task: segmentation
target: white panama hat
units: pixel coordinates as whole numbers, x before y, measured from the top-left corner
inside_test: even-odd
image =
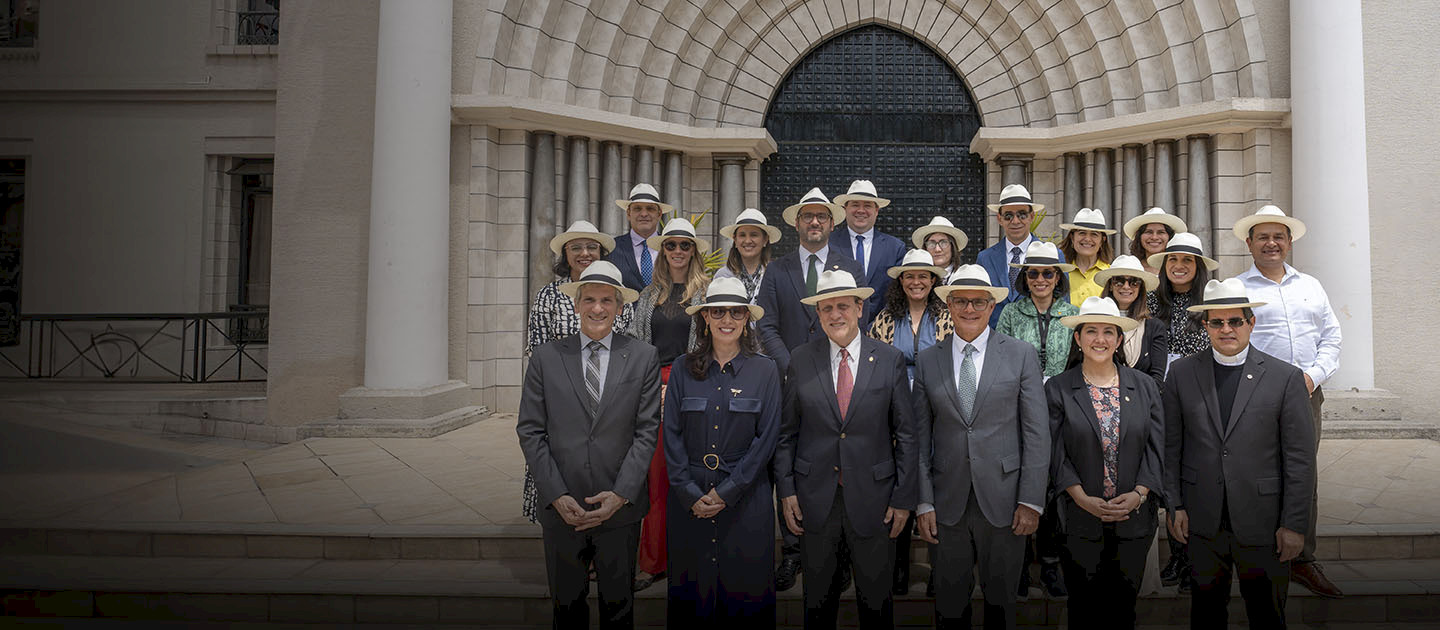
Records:
[[[929,271],[937,277],[937,283],[944,280],[946,273],[943,268],[934,265],[933,257],[926,249],[911,249],[905,254],[900,265],[890,267],[887,271],[887,275],[894,280],[906,271]]]
[[[844,296],[853,296],[863,301],[873,295],[874,289],[868,286],[857,286],[853,275],[849,272],[841,270],[826,270],[821,272],[817,282],[817,291],[815,295],[806,297],[799,300],[804,304],[815,306],[821,301]]]
[[[735,277],[721,277],[713,280],[708,286],[704,303],[690,306],[685,309],[686,315],[693,315],[702,309],[710,307],[724,307],[743,306],[749,308],[751,321],[760,319],[764,314],[764,310],[760,306],[750,303],[746,297],[744,283]]]
[[[1251,308],[1264,306],[1266,302],[1249,301],[1243,281],[1239,277],[1234,277],[1223,281],[1212,279],[1205,286],[1202,303],[1187,307],[1188,311],[1197,313],[1212,310],[1217,310],[1243,308]]]
[[[641,183],[632,187],[629,199],[615,200],[615,203],[621,208],[628,211],[630,204],[638,202],[654,203],[660,207],[662,213],[670,213],[674,211],[674,206],[661,202],[658,191],[651,184]]]
[[[805,194],[800,202],[787,207],[782,211],[782,217],[785,222],[798,229],[796,222],[798,213],[805,205],[821,205],[831,210],[832,222],[837,225],[843,222],[846,216],[844,209],[839,205],[830,201],[819,188],[815,187]]]
[[[609,286],[620,291],[623,303],[635,302],[639,296],[639,292],[627,287],[623,284],[619,270],[613,263],[603,260],[592,262],[582,273],[578,280],[562,284],[558,288],[560,292],[574,300],[578,300],[578,294],[581,287],[587,284],[599,284]]]
[[[842,207],[847,203],[854,200],[875,202],[880,209],[890,205],[890,200],[878,196],[875,185],[869,180],[853,180],[845,194],[839,195],[834,199],[834,203]]]
[[[1128,239],[1134,240],[1146,224],[1158,223],[1169,227],[1173,233],[1180,233],[1189,231],[1185,222],[1177,216],[1166,213],[1162,208],[1152,207],[1144,213],[1127,221],[1123,226],[1123,231]]]
[[[695,227],[685,218],[675,218],[668,221],[661,232],[651,236],[646,239],[647,246],[656,250],[660,250],[664,241],[671,238],[684,238],[693,241],[701,254],[708,252],[710,248],[709,242],[705,239],[697,237]]]
[[[989,274],[982,265],[974,264],[966,264],[959,267],[947,278],[944,284],[933,289],[936,295],[943,301],[947,301],[951,292],[961,290],[980,290],[988,292],[997,302],[1005,299],[1009,293],[1009,289],[1002,287],[995,287],[990,283]]]
[[[925,249],[925,241],[929,234],[939,232],[951,236],[955,241],[956,248],[951,257],[958,257],[959,251],[964,249],[968,243],[968,235],[962,230],[955,227],[951,221],[942,216],[934,216],[930,223],[915,230],[912,234],[912,242],[916,248]]]
[[[1047,266],[1056,268],[1063,272],[1073,271],[1076,267],[1072,264],[1061,262],[1058,249],[1054,243],[1035,240],[1028,246],[1021,263],[1009,263],[1010,267],[1018,268]]]
[[[1103,289],[1112,277],[1119,276],[1128,276],[1140,278],[1144,284],[1145,291],[1153,291],[1158,287],[1159,281],[1158,275],[1144,270],[1138,258],[1132,255],[1127,254],[1116,257],[1109,267],[1096,273],[1094,282]]]
[[[986,205],[993,212],[998,212],[1001,207],[1011,205],[1026,205],[1031,206],[1033,210],[1037,212],[1046,208],[1043,204],[1033,203],[1031,195],[1024,185],[1017,184],[1011,184],[1005,186],[1002,190],[1000,196],[999,203]]]
[[[562,255],[563,249],[570,241],[582,239],[592,239],[599,243],[606,253],[613,251],[616,246],[613,237],[602,233],[589,221],[577,220],[565,231],[552,238],[549,245],[552,252],[558,255]]]
[[[1079,313],[1075,315],[1060,317],[1060,323],[1068,328],[1075,329],[1086,323],[1099,323],[1116,325],[1124,332],[1130,331],[1139,326],[1139,322],[1121,314],[1115,302],[1109,297],[1090,296],[1085,299],[1079,308]]]
[[[1086,208],[1081,208],[1070,223],[1063,223],[1059,226],[1067,231],[1082,230],[1098,231],[1107,234],[1115,234],[1116,230],[1108,228],[1108,224],[1105,217],[1105,213],[1098,209]]]
[[[765,232],[769,239],[769,244],[774,245],[783,237],[779,228],[768,224],[768,221],[762,212],[753,208],[747,208],[737,216],[735,223],[720,228],[720,234],[726,238],[734,240],[734,233],[738,228],[746,226],[756,227]]]
[[[1291,242],[1298,241],[1307,231],[1306,225],[1298,219],[1285,215],[1281,209],[1273,205],[1265,205],[1252,215],[1244,217],[1235,223],[1232,229],[1234,235],[1244,243],[1250,236],[1250,231],[1253,226],[1265,223],[1281,223],[1290,229]]]
[[[1167,244],[1166,249],[1162,252],[1151,255],[1146,259],[1149,265],[1163,271],[1163,264],[1165,257],[1170,254],[1187,254],[1192,255],[1203,261],[1208,271],[1216,271],[1219,267],[1218,261],[1205,256],[1202,243],[1198,236],[1188,231],[1174,235]]]

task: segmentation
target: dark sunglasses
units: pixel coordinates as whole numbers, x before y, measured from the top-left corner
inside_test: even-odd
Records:
[[[1240,317],[1231,317],[1233,318],[1223,319],[1216,318],[1206,320],[1205,323],[1208,328],[1215,330],[1221,330],[1227,325],[1232,329],[1238,329],[1244,326],[1249,321]]]
[[[999,214],[999,217],[1003,220],[1008,222],[1016,219],[1029,220],[1032,215],[1032,211],[1007,211]]]
[[[683,251],[691,251],[693,244],[689,240],[680,241],[672,241],[674,240],[664,242],[664,248],[668,251],[674,251],[677,247]]]
[[[1042,277],[1046,279],[1053,279],[1055,275],[1055,271],[1050,269],[1042,270],[1030,269],[1025,271],[1028,279],[1036,279]]]
[[[749,307],[736,306],[727,308],[721,307],[710,307],[706,309],[707,317],[718,320],[724,318],[727,314],[730,319],[741,320],[748,318],[750,314]]]
[[[1134,277],[1124,276],[1113,277],[1110,281],[1113,285],[1124,286],[1134,286],[1138,287],[1143,284],[1143,280]]]

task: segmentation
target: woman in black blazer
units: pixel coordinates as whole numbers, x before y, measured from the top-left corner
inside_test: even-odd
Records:
[[[1129,255],[1123,255],[1116,258],[1109,268],[1096,273],[1095,281],[1102,287],[1101,297],[1111,298],[1124,315],[1139,322],[1138,327],[1125,333],[1123,345],[1126,365],[1152,377],[1158,385],[1162,384],[1166,372],[1168,355],[1168,327],[1166,323],[1152,318],[1145,297],[1147,292],[1155,290],[1160,282],[1156,275],[1144,270],[1139,259]]]
[[[1050,476],[1065,543],[1062,555],[1063,570],[1069,592],[1069,627],[1134,628],[1136,599],[1157,523],[1155,508],[1162,477],[1163,407],[1155,380],[1125,365],[1123,334],[1139,326],[1137,321],[1124,316],[1110,298],[1090,297],[1082,305],[1078,315],[1061,318],[1061,324],[1074,329],[1069,368],[1046,383],[1053,448]]]

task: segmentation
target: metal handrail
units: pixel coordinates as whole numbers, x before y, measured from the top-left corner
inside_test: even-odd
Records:
[[[242,311],[198,313],[52,314],[24,315],[20,317],[21,330],[14,345],[0,349],[0,375],[36,379],[75,379],[98,378],[192,383],[262,381],[268,378],[267,357],[253,346],[264,346],[268,337],[268,307],[249,307]]]

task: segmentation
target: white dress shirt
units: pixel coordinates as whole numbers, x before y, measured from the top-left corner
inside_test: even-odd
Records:
[[[803,279],[808,274],[809,266],[809,258],[812,254],[818,257],[817,272],[817,281],[818,279],[818,273],[824,271],[827,262],[829,249],[828,242],[817,251],[813,252],[808,250],[802,245],[797,250],[800,260],[800,270]]]
[[[849,354],[847,362],[849,366],[853,385],[854,380],[858,373],[858,357],[860,350],[862,335],[857,332],[854,339],[844,348]],[[838,392],[838,374],[841,358],[840,352],[843,348],[830,339],[830,362],[832,382]]]
[[[642,237],[632,229],[629,232],[632,242],[632,252],[635,259],[637,270],[641,268],[642,253],[643,249],[649,249],[651,253],[652,269],[659,265],[659,251],[653,248],[649,248],[646,237]]]
[[[952,336],[952,360],[955,379],[952,384],[958,391],[961,368],[964,358],[964,349],[967,344],[974,346],[976,350],[971,359],[975,367],[976,389],[978,395],[978,383],[983,373],[984,357],[991,331],[987,326],[975,340],[967,342],[957,335]],[[917,506],[916,514],[919,515],[934,511],[934,505],[926,503],[922,503]],[[1019,501],[1019,505],[1023,505],[1042,514],[1044,507]]]
[[[614,335],[613,331],[598,341],[603,345],[597,352],[599,365],[598,373],[599,381],[599,393],[602,397],[606,381],[610,356]],[[582,382],[587,369],[587,365],[590,351],[587,347],[593,340],[582,332],[578,334],[580,347],[580,363]]]
[[[857,260],[861,265],[862,269],[868,275],[871,268],[869,263],[874,244],[874,238],[875,232],[874,227],[863,233],[857,233],[848,227],[845,228],[849,236],[849,240],[853,256],[856,246],[856,236],[864,236],[864,260]]]
[[[1266,306],[1254,307],[1255,321],[1250,342],[1259,350],[1295,365],[1307,375],[1318,388],[1338,371],[1342,338],[1340,324],[1328,300],[1328,296],[1318,280],[1285,264],[1285,273],[1279,284],[1266,277],[1254,266],[1238,276],[1245,285],[1248,299],[1266,302]]]

